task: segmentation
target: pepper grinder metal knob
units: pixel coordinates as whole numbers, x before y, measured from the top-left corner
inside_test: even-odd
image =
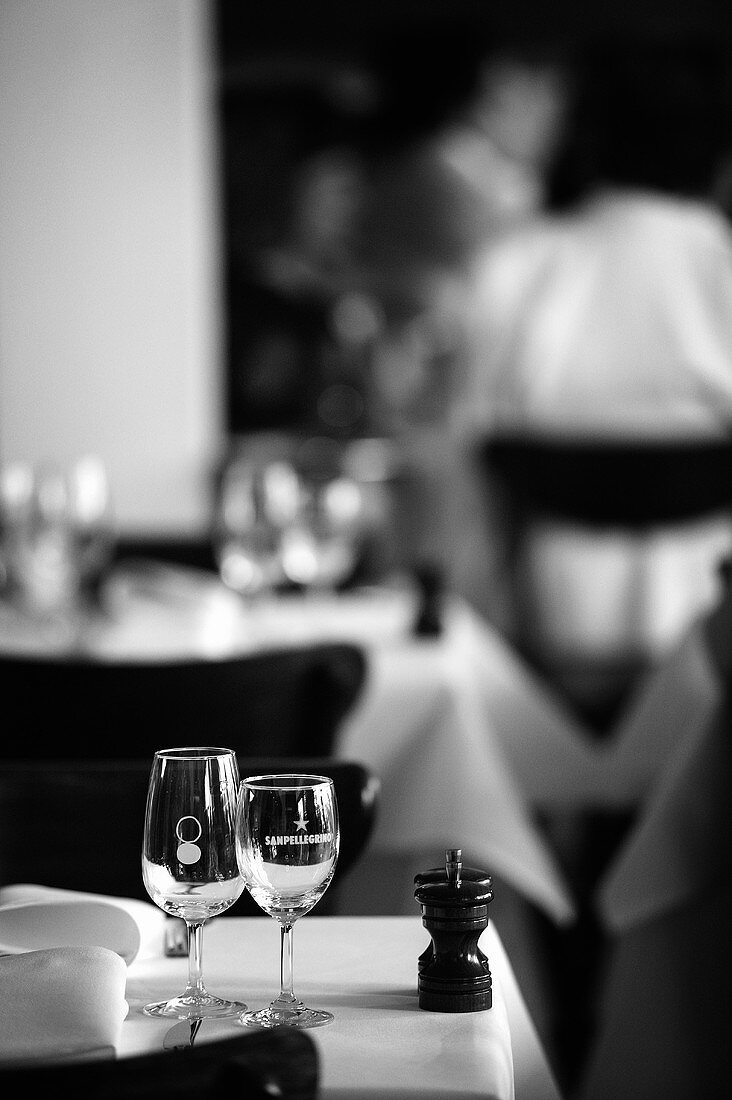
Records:
[[[434,868],[415,876],[415,897],[422,907],[422,921],[432,940],[418,960],[418,990],[420,1007],[427,1010],[451,1012],[478,1011],[492,1007],[492,981],[488,959],[477,943],[489,923],[488,907],[492,898],[492,878],[484,872],[471,868],[463,868],[461,849],[446,849],[445,868]]]

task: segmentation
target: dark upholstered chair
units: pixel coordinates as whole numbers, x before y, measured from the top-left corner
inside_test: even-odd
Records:
[[[23,882],[61,888],[150,900],[142,883],[141,853],[146,797],[152,759],[0,761],[0,886]],[[334,880],[318,906],[318,913],[335,912],[339,885],[364,853],[370,838],[378,809],[379,779],[360,763],[317,757],[253,757],[239,754],[240,775],[293,771],[327,775],[334,779],[341,823],[341,848]],[[262,914],[246,892],[228,912],[233,915]]]
[[[222,659],[110,662],[81,657],[0,656],[0,679],[5,717],[0,745],[0,759],[57,759],[145,758],[158,749],[175,745],[222,744],[245,754],[309,756],[330,755],[339,724],[355,704],[366,677],[365,655],[355,645],[337,642],[287,647]]]
[[[0,1089],[5,1096],[56,1094],[83,1097],[87,1100],[214,1100],[232,1094],[244,1100],[270,1100],[274,1096],[287,1100],[313,1100],[318,1095],[319,1061],[316,1046],[307,1033],[290,1028],[250,1030],[230,1038],[197,1044],[181,1051],[167,1050],[125,1058],[74,1062],[57,1065],[19,1066],[8,1065],[0,1067]]]
[[[702,442],[582,441],[497,439],[485,444],[482,456],[487,468],[503,481],[517,506],[525,511],[578,520],[590,526],[616,526],[638,529],[699,517],[732,506],[732,442]]]

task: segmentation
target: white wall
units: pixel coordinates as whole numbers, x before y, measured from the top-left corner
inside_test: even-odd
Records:
[[[213,29],[208,0],[1,0],[0,19],[0,461],[48,458],[66,460],[91,451],[100,454],[109,468],[119,529],[131,532],[196,533],[206,521],[207,478],[223,440],[220,263],[217,169],[218,144],[214,114]]]

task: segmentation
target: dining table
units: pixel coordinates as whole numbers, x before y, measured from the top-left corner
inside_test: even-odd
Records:
[[[598,741],[551,688],[468,602],[448,592],[440,596],[438,630],[419,633],[420,592],[409,576],[342,592],[280,593],[245,601],[206,571],[145,559],[119,563],[104,582],[97,606],[72,623],[33,622],[0,599],[0,653],[83,654],[100,661],[205,659],[323,641],[354,641],[366,655],[367,673],[361,693],[337,733],[333,755],[365,763],[381,782],[376,826],[357,866],[339,886],[336,916],[311,914],[296,927],[296,988],[335,1010],[337,1024],[316,1031],[326,1096],[394,1095],[380,1087],[387,1073],[400,1085],[398,1096],[507,1096],[524,1097],[550,1100],[559,1095],[541,1043],[550,1044],[533,932],[524,933],[519,912],[500,903],[510,890],[560,928],[573,928],[579,904],[539,815],[600,810],[631,812],[635,820],[619,852],[596,884],[595,902],[599,918],[611,936],[668,907],[696,878],[687,863],[679,875],[679,829],[669,817],[681,782],[692,821],[703,820],[703,796],[688,781],[723,697],[723,678],[713,659],[702,619],[654,669],[649,670],[617,720],[612,736]],[[483,942],[496,980],[493,1010],[452,1017],[415,1008],[416,959],[426,941],[415,896],[415,875],[444,863],[446,849],[461,849],[463,863],[494,878],[493,918]],[[213,920],[207,932],[205,969],[209,986],[263,1005],[277,991],[278,934],[270,919],[231,917]],[[123,1026],[120,1054],[152,1049],[162,1038],[162,1025],[140,1015],[139,1005],[178,987],[184,961],[161,957],[132,963],[127,981],[131,1010]],[[509,1069],[497,1024],[507,1011],[513,1066]]]
[[[296,994],[310,1005],[328,1009],[335,1018],[330,1024],[309,1030],[318,1051],[320,1095],[329,1100],[349,1100],[387,1097],[402,1100],[430,1097],[491,1100],[561,1100],[558,1087],[495,923],[490,920],[478,943],[488,960],[492,982],[492,1007],[470,1012],[428,1011],[419,1006],[417,960],[431,940],[418,912],[411,916],[317,916],[317,909],[297,922],[294,931],[294,982]],[[247,1002],[250,1007],[263,1007],[279,992],[279,932],[273,918],[224,916],[207,922],[204,971],[208,991]],[[122,1026],[117,1055],[122,1057],[162,1050],[174,1021],[145,1016],[141,1010],[148,1001],[162,999],[185,983],[187,959],[166,956],[161,952],[137,959],[127,968],[126,997],[130,1009]],[[194,1041],[218,1040],[238,1033],[243,1026],[237,1017],[203,1022]]]

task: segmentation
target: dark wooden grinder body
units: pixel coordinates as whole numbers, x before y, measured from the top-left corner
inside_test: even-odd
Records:
[[[418,960],[418,984],[419,1006],[427,1010],[447,1012],[471,1012],[492,1008],[492,981],[488,958],[477,944],[489,921],[488,908],[492,898],[492,878],[480,870],[462,867],[460,849],[448,849],[445,867],[430,869],[415,876],[415,897],[422,907],[422,922],[430,936],[430,942]]]

